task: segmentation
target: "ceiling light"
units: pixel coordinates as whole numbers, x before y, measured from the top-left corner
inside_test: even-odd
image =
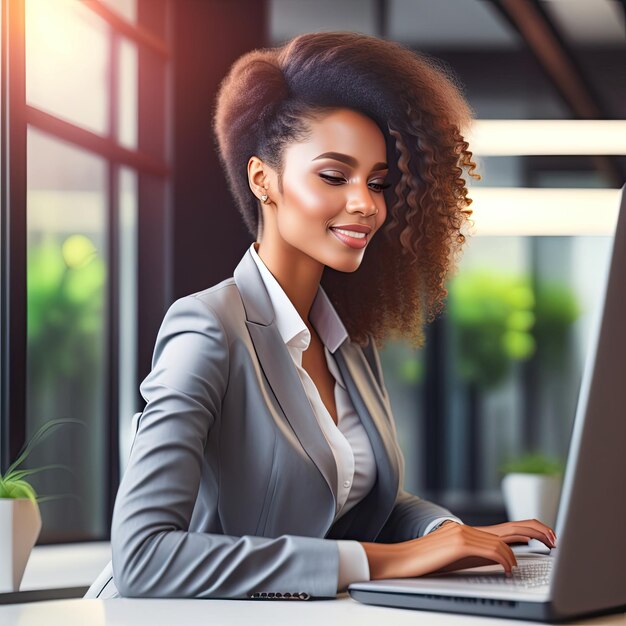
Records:
[[[626,120],[474,120],[465,136],[475,156],[561,155],[626,155]]]
[[[477,236],[571,236],[592,235],[613,236],[617,220],[620,193],[620,189],[572,189],[540,188],[511,188],[470,186],[468,195],[473,201],[471,205],[474,226],[464,232]]]

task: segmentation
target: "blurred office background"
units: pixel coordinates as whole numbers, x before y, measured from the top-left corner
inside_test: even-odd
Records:
[[[64,463],[71,471],[55,469],[31,477],[39,495],[65,495],[41,504],[43,528],[39,543],[108,539],[114,496],[129,453],[131,415],[145,406],[138,387],[149,371],[156,333],[167,307],[177,298],[228,278],[251,241],[228,192],[211,133],[211,117],[218,84],[236,58],[252,48],[279,45],[299,32],[348,29],[392,39],[444,61],[459,79],[478,120],[469,135],[483,180],[471,181],[475,226],[450,288],[447,312],[429,326],[425,348],[416,351],[391,341],[380,354],[406,461],[405,488],[447,506],[469,524],[496,523],[507,520],[500,489],[501,465],[510,457],[534,450],[565,460],[593,318],[600,302],[617,210],[618,190],[625,178],[626,71],[625,1],[605,0],[2,0],[2,219],[1,294],[2,402],[0,444],[2,470],[40,425],[53,418],[71,417],[85,423],[57,429],[30,457],[25,467]],[[547,119],[545,127],[524,124]]]

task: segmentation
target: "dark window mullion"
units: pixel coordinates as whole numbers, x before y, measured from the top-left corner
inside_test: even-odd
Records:
[[[144,27],[135,25],[127,21],[105,5],[101,4],[98,0],[89,0],[84,4],[109,24],[113,30],[123,35],[137,44],[142,46],[158,55],[162,59],[166,61],[170,58],[169,44]]]
[[[2,0],[2,134],[2,154],[0,232],[1,236],[0,321],[2,334],[0,403],[0,421],[2,446],[0,450],[0,468],[5,470],[18,453],[26,438],[26,371],[27,330],[26,255],[27,241],[26,186],[27,159],[26,150],[25,89],[24,0]]]
[[[105,510],[107,517],[105,521],[105,528],[109,529],[119,480],[119,378],[118,374],[119,354],[119,284],[120,227],[119,210],[119,164],[110,159],[108,170],[108,187],[107,252],[108,277],[105,320],[106,342],[105,387],[107,391],[105,396],[106,470],[107,481]],[[109,127],[109,137],[112,142],[117,142],[119,122],[119,35],[112,30],[110,53],[110,77],[108,99]]]
[[[445,320],[439,317],[426,327],[425,358],[425,376],[423,402],[424,420],[424,429],[423,438],[427,444],[424,448],[424,486],[431,498],[438,499],[447,486],[445,480],[445,468],[447,462],[445,440],[445,423],[447,412],[447,408],[445,388],[445,331]]]
[[[89,151],[148,174],[159,177],[167,177],[169,173],[169,167],[165,162],[141,151],[128,149],[120,145],[109,137],[103,136],[75,125],[30,105],[25,106],[26,114],[26,122],[30,125],[51,135]]]

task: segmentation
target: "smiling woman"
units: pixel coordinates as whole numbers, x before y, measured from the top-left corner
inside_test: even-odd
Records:
[[[384,137],[375,123],[368,117],[350,109],[340,108],[324,114],[311,121],[311,137],[305,141],[290,144],[284,151],[285,166],[281,182],[282,191],[278,191],[278,176],[275,170],[254,155],[247,164],[251,188],[268,188],[269,197],[262,205],[263,217],[257,238],[260,242],[259,255],[275,274],[281,273],[276,266],[277,258],[281,258],[284,264],[293,266],[299,256],[306,255],[317,262],[315,279],[319,282],[325,266],[344,272],[354,272],[362,262],[366,247],[384,222],[387,212],[382,190],[387,170]],[[351,154],[344,154],[332,148],[345,150]]]
[[[506,543],[531,537],[551,542],[550,529],[536,520],[478,528],[468,527],[447,509],[404,491],[404,461],[375,343],[395,331],[419,342],[425,319],[435,313],[445,293],[444,280],[464,239],[461,230],[469,214],[463,170],[475,167],[460,128],[469,121],[469,109],[452,81],[434,64],[394,43],[351,32],[302,34],[279,49],[255,50],[236,61],[220,88],[214,120],[218,148],[233,194],[253,241],[229,279],[173,302],[157,335],[152,370],[140,387],[147,404],[141,416],[129,463],[117,494],[112,525],[112,566],[93,584],[92,595],[225,598],[305,598],[334,595],[356,580],[423,575],[447,567],[497,562],[508,571],[517,563]]]
[[[471,213],[462,168],[474,176],[472,154],[462,134],[471,121],[471,111],[451,73],[433,59],[417,54],[396,43],[351,32],[302,34],[280,48],[255,50],[239,58],[221,85],[214,125],[220,155],[239,209],[252,236],[259,237],[268,212],[260,209],[243,165],[253,154],[273,171],[274,201],[280,203],[284,185],[308,175],[324,175],[323,182],[340,186],[320,195],[359,204],[358,193],[365,194],[365,179],[373,192],[369,200],[388,213],[380,226],[382,232],[366,244],[367,251],[351,269],[327,264],[321,282],[354,340],[364,345],[371,334],[379,348],[388,337],[398,335],[415,345],[423,344],[423,325],[440,311],[446,294],[444,284],[465,238],[460,231]],[[360,220],[347,219],[347,208],[342,213],[324,201],[331,223],[373,222],[373,216],[362,212]],[[323,150],[347,153],[349,159],[312,161]],[[309,186],[299,187],[299,194],[305,194]]]

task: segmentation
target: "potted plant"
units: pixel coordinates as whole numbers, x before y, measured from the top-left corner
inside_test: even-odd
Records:
[[[500,471],[505,474],[501,482],[507,514],[510,520],[537,519],[549,526],[554,527],[556,521],[564,468],[561,460],[537,451],[523,454],[519,457],[510,459],[500,467]]]
[[[26,476],[45,470],[56,468],[70,469],[62,465],[55,464],[33,469],[18,469],[34,448],[46,438],[54,428],[64,423],[83,423],[78,420],[68,419],[58,419],[46,422],[23,447],[17,458],[0,477],[0,555],[0,592],[10,592],[19,591],[25,569],[33,547],[37,540],[42,526],[39,503],[62,496],[51,496],[39,497],[30,483],[25,480]]]

